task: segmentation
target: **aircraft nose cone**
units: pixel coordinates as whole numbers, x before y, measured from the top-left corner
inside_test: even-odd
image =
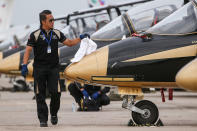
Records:
[[[16,54],[10,56],[4,59],[0,60],[0,72],[8,74],[6,73],[14,73],[14,72],[19,70],[20,55],[20,53],[16,53]]]
[[[84,57],[81,61],[77,63],[73,63],[65,69],[64,74],[65,78],[68,78],[73,80],[82,81],[91,81],[91,77],[94,76],[105,76],[107,71],[108,53],[108,47],[103,47],[105,48],[102,48],[89,55]]]
[[[177,74],[176,77],[176,82],[178,86],[179,84],[179,86],[188,90],[195,91],[197,91],[197,58],[195,59],[182,68]]]

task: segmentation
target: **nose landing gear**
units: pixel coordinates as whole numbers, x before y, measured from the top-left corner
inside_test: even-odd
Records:
[[[134,111],[131,112],[131,116],[132,116],[134,122],[138,125],[153,125],[158,121],[159,117],[159,113],[158,109],[155,104],[150,101],[146,100],[143,100],[139,101],[133,105],[140,109],[144,111],[144,113],[142,114],[140,114]]]
[[[159,118],[159,111],[156,105],[150,101],[146,100],[141,100],[137,102],[134,102],[134,96],[130,96],[130,104],[128,104],[128,97],[126,97],[123,99],[123,103],[122,107],[130,110],[131,112],[132,119],[129,120],[128,125],[129,126],[163,126],[163,124],[161,120]]]

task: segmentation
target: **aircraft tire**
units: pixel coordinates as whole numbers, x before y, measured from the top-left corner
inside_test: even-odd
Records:
[[[147,126],[153,125],[158,121],[159,117],[159,111],[156,105],[150,101],[146,100],[140,100],[142,101],[138,101],[136,104],[135,102],[135,106],[145,111],[146,111],[145,115],[143,115],[133,111],[131,113],[133,121],[138,125],[142,125]]]

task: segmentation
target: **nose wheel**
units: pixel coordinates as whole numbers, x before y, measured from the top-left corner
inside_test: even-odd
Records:
[[[137,112],[132,111],[131,114],[132,117],[134,122],[138,125],[155,125],[156,123],[159,119],[159,113],[158,109],[156,105],[150,101],[146,100],[142,100],[138,102],[133,105],[140,109],[144,111],[144,112],[145,113],[141,114]]]
[[[141,100],[137,102],[135,101],[136,96],[128,95],[126,95],[123,99],[122,108],[124,108],[130,110],[131,112],[132,119],[129,120],[128,125],[129,126],[164,126],[162,122],[159,118],[159,111],[156,105],[150,101],[146,100]]]

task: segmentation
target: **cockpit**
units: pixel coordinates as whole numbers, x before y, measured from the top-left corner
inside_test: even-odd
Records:
[[[166,17],[171,14],[183,5],[184,1],[180,0],[155,0],[157,1],[148,2],[144,4],[134,7],[128,11],[124,14],[118,17],[108,24],[103,27],[92,35],[91,38],[94,40],[102,40],[106,41],[115,40],[119,40],[123,38],[124,36],[128,37],[132,35],[134,33],[138,33],[144,31],[145,31],[151,27],[159,22]]]
[[[63,28],[67,28],[63,30],[66,31],[68,38],[70,38],[70,39],[79,37],[80,34],[85,32],[91,34],[93,33],[108,23],[112,20],[116,18],[124,12],[126,12],[130,6],[142,3],[147,1],[145,0],[144,1],[134,2],[129,2],[121,4],[115,5],[110,5],[99,7],[92,8],[84,10],[74,12],[69,14],[65,17],[58,18],[54,19],[62,24],[56,24],[59,25],[65,25],[69,27],[65,27]],[[70,30],[71,32],[71,33],[69,32]],[[72,36],[72,37],[68,37],[70,36]]]
[[[197,28],[197,3],[195,1],[191,1],[193,2],[189,2],[186,6],[179,10],[178,10],[168,17],[162,21],[157,25],[156,25],[145,32],[147,32],[153,34],[168,35],[185,34],[192,33],[196,32]]]

